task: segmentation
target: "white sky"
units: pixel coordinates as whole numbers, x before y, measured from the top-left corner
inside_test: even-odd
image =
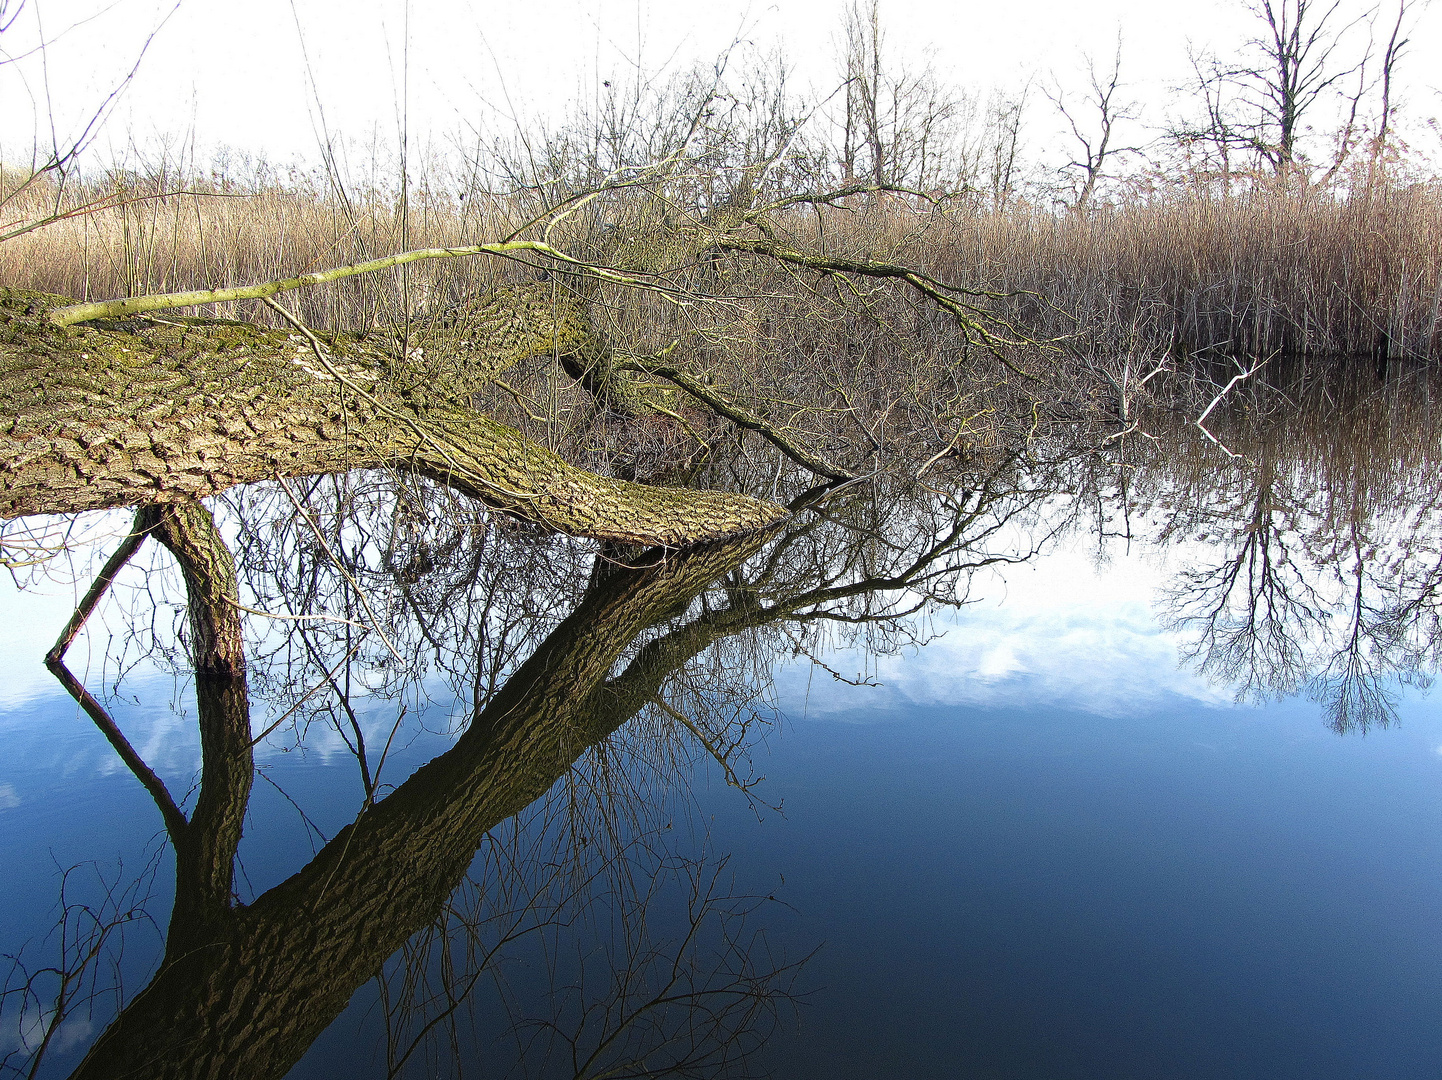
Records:
[[[651,71],[715,58],[737,34],[764,49],[779,46],[794,66],[797,85],[822,91],[836,85],[836,43],[844,0],[685,4],[630,0],[254,0],[184,0],[156,37],[98,147],[193,134],[206,153],[220,143],[282,163],[317,160],[314,126],[317,96],[332,130],[365,141],[374,133],[393,139],[406,99],[413,138],[444,140],[485,116],[492,131],[505,126],[496,111],[556,117],[568,102],[593,91],[599,78],[623,78],[637,57]],[[1253,29],[1239,0],[1080,0],[1011,0],[1007,3],[882,0],[882,17],[893,56],[912,58],[929,51],[939,75],[956,85],[982,91],[1048,78],[1052,70],[1074,85],[1082,52],[1109,59],[1120,29],[1129,95],[1146,103],[1152,122],[1162,121],[1167,89],[1185,75],[1187,40],[1228,52]],[[43,72],[36,59],[0,67],[0,153],[13,161],[33,139],[35,117],[55,116],[63,135],[85,119],[134,62],[147,33],[160,23],[175,0],[29,0],[0,46],[13,56],[35,35],[37,17],[52,44]],[[1404,71],[1407,101],[1417,117],[1438,112],[1442,62],[1442,11],[1422,15]],[[1049,106],[1037,95],[1032,138],[1045,138]],[[302,41],[316,90],[308,87]],[[402,90],[408,39],[408,93]]]

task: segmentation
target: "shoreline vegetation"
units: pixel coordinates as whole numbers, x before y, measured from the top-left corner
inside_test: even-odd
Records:
[[[867,192],[778,215],[790,236],[817,254],[904,262],[948,283],[996,295],[991,311],[1035,340],[1061,339],[1078,352],[1132,350],[1251,359],[1298,356],[1430,360],[1442,358],[1442,180],[1372,184],[1361,189],[1302,187],[1263,177],[1263,182],[1229,194],[1199,184],[1094,204],[1082,212],[1046,209],[1019,199],[998,208],[970,198]],[[481,190],[423,188],[402,205],[391,191],[338,195],[307,183],[180,177],[165,168],[150,176],[118,175],[62,194],[51,184],[33,184],[7,200],[27,178],[11,170],[0,172],[0,196],[11,220],[38,219],[58,203],[90,209],[0,244],[0,279],[6,286],[88,301],[187,290],[240,286],[419,248],[463,247],[504,237],[524,223],[529,207],[520,199]],[[354,280],[304,298],[305,315],[318,330],[356,329],[392,316],[408,286],[412,307],[423,309],[438,296],[506,281],[505,268],[473,262],[465,266],[412,267],[407,281]],[[188,314],[266,322],[274,318],[258,302],[205,306]],[[745,268],[726,268],[727,293],[745,291]]]
[[[872,191],[775,210],[764,219],[777,240],[819,257],[901,263],[974,293],[986,325],[1007,345],[992,351],[934,305],[884,282],[811,272],[693,242],[666,251],[669,236],[702,234],[727,212],[727,200],[690,182],[689,203],[670,191],[623,186],[534,224],[534,199],[426,183],[402,203],[393,191],[188,177],[167,170],[67,191],[72,205],[103,205],[0,244],[0,282],[82,301],[254,284],[419,248],[455,247],[535,235],[584,261],[655,279],[660,291],[583,282],[550,264],[492,257],[435,260],[287,294],[291,311],[318,333],[407,334],[449,308],[506,286],[554,285],[558,296],[579,294],[616,357],[654,375],[658,356],[679,373],[694,372],[807,449],[859,476],[892,468],[929,471],[993,456],[1042,436],[1099,425],[1097,439],[1134,429],[1144,414],[1143,434],[1172,429],[1157,410],[1193,421],[1214,401],[1213,430],[1241,392],[1223,388],[1250,371],[1285,396],[1300,372],[1386,383],[1388,370],[1442,359],[1442,180],[1313,189],[1267,176],[1229,193],[1199,184],[1057,212],[1029,204]],[[694,464],[730,459],[739,475],[771,473],[776,453],[674,387],[642,380],[645,422],[630,408],[596,410],[595,393],[559,355],[515,370],[474,392],[473,404],[575,463],[626,479],[683,484]],[[257,299],[175,311],[290,330],[284,316]],[[59,204],[60,193],[33,182],[8,208],[32,218]]]
[[[1405,368],[1442,358],[1442,184],[1391,84],[1417,12],[1400,0],[1389,43],[1376,11],[1365,25],[1299,0],[1251,4],[1258,34],[1230,58],[1196,58],[1191,87],[1178,90],[1172,121],[1146,145],[1128,145],[1142,107],[1122,101],[1121,50],[1108,71],[1089,64],[1090,91],[1045,93],[1070,128],[1046,164],[1027,147],[1026,96],[971,98],[888,53],[875,0],[847,9],[836,94],[811,102],[790,90],[785,62],[736,46],[715,64],[606,86],[558,125],[489,136],[481,122],[447,154],[326,141],[313,171],[221,154],[207,170],[188,140],[109,168],[81,167],[81,143],[27,169],[0,168],[0,279],[13,348],[70,368],[84,385],[118,386],[99,345],[130,356],[119,334],[182,352],[240,322],[326,392],[325,417],[359,408],[425,430],[446,408],[494,419],[516,445],[622,482],[679,487],[704,482],[776,500],[788,458],[816,480],[845,484],[887,472],[937,483],[945,470],[1032,452],[1041,438],[1115,449],[1190,423],[1229,460],[1238,456],[1215,432],[1233,408],[1279,409],[1298,367],[1314,376],[1349,371],[1382,387]],[[93,461],[71,462],[70,401],[53,402],[55,379],[19,388],[55,405],[56,421],[21,458],[93,486]],[[505,480],[503,506],[546,503],[552,491]],[[230,430],[185,438],[184,461],[228,443]],[[215,357],[185,355],[182,374],[207,387]],[[209,465],[189,494],[221,492],[228,482]],[[1243,405],[1238,383],[1276,393]],[[347,362],[386,393],[347,382]],[[167,494],[166,468],[140,472]],[[392,446],[377,460],[410,461]]]

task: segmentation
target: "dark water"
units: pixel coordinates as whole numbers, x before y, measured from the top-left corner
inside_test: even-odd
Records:
[[[794,730],[799,747],[779,753],[769,777],[789,792],[787,821],[757,830],[728,815],[724,835],[756,864],[783,875],[807,926],[828,942],[810,973],[829,990],[803,1015],[802,1036],[772,1045],[778,1076],[1213,1077],[1429,1076],[1439,1061],[1442,953],[1436,922],[1442,891],[1437,717],[1425,705],[1408,718],[1409,730],[1342,750],[1308,739],[1311,710],[1278,708],[1251,715],[1189,709],[1109,720],[1063,711],[920,710],[891,724],[803,723]]]
[[[348,1075],[1143,1078],[1435,1077],[1442,1051],[1442,714],[1431,697],[1439,542],[1426,454],[1284,429],[1240,461],[1162,455],[1121,470],[1104,455],[1043,457],[937,492],[849,492],[770,538],[650,565],[582,544],[404,515],[378,479],[312,497],[343,575],[266,492],[221,508],[251,608],[349,621],[247,619],[253,732],[290,713],[258,746],[233,868],[234,904],[171,919],[177,890],[195,907],[155,802],[38,662],[73,604],[74,586],[41,580],[7,596],[0,799],[6,990],[0,1021],[4,1070],[25,1073],[43,1043],[40,1075]],[[188,815],[217,758],[204,758],[183,639],[183,589],[160,553],[124,570],[111,605],[70,660]]]

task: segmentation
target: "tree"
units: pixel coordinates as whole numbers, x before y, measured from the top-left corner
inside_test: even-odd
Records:
[[[1368,12],[1348,17],[1340,0],[1247,0],[1245,7],[1260,25],[1259,32],[1244,43],[1236,59],[1224,59],[1208,53],[1193,55],[1193,92],[1201,97],[1205,112],[1201,120],[1173,127],[1173,137],[1184,144],[1206,144],[1221,156],[1224,165],[1236,150],[1251,155],[1277,175],[1288,173],[1301,164],[1299,142],[1307,128],[1305,123],[1325,102],[1338,101],[1348,114],[1339,138],[1339,154],[1345,153],[1365,85],[1365,70],[1370,48],[1364,47],[1361,55],[1349,47],[1358,27],[1367,20]],[[1355,74],[1359,84],[1349,93],[1343,86]]]
[[[552,306],[532,290],[501,290],[466,310],[418,327],[404,355],[391,343],[333,334],[325,343],[301,326],[289,332],[215,321],[141,318],[67,329],[55,325],[56,299],[12,295],[3,301],[8,339],[0,365],[0,390],[11,416],[1,436],[0,512],[7,517],[192,500],[260,479],[390,466],[420,473],[520,517],[558,530],[626,542],[681,546],[770,524],[782,511],[743,496],[685,493],[613,480],[574,467],[541,446],[465,406],[475,388],[537,352],[581,356],[596,343],[579,305]]]
[[[74,1075],[194,1076],[239,1068],[255,1077],[284,1075],[384,960],[434,921],[461,882],[488,833],[555,787],[583,756],[646,708],[699,741],[731,777],[738,737],[714,682],[688,699],[676,677],[710,650],[738,649],[718,662],[732,668],[748,653],[796,652],[826,624],[887,634],[895,618],[928,601],[954,604],[970,572],[1001,559],[986,549],[1013,516],[1036,508],[1050,489],[1013,491],[1009,466],[986,473],[964,499],[901,506],[857,487],[837,498],[826,514],[796,518],[782,528],[662,558],[640,557],[629,566],[599,558],[571,611],[533,641],[530,654],[482,698],[456,744],[363,811],[295,874],[244,905],[233,899],[237,847],[251,792],[250,675],[240,640],[238,573],[209,513],[197,505],[142,511],[100,581],[105,583],[152,538],[159,541],[183,570],[191,629],[188,664],[195,672],[203,757],[199,800],[188,821],[167,790],[117,734],[120,749],[155,801],[177,854],[175,894],[164,956],[154,977],[107,1026]],[[784,995],[787,966],[739,949],[716,973],[726,980],[713,993],[705,969],[682,971],[682,989],[647,1009],[676,1015],[642,1024],[643,1059],[651,1076],[677,1048],[694,1068],[711,1061],[690,1052],[748,1022]],[[434,569],[450,602],[395,604],[396,620],[433,639],[465,680],[481,678],[496,645],[476,646],[492,611],[454,597],[528,592],[512,551],[477,563],[472,549]],[[289,667],[316,624],[291,620],[279,657],[298,709],[306,705],[313,671]],[[271,588],[305,604],[315,579],[282,556]],[[105,597],[104,585],[87,597],[51,655],[52,666],[63,668],[65,647]],[[602,1076],[625,1040],[606,1039],[580,1076]],[[366,533],[385,533],[386,507],[369,519],[355,507],[341,507]],[[272,522],[264,511],[236,525],[242,533],[269,534]],[[391,591],[410,592],[407,574],[390,574]],[[645,996],[624,1003],[623,1018],[645,1006]],[[566,562],[554,549],[539,560]],[[423,664],[408,677],[425,681]],[[442,520],[433,533],[456,529]]]
[[[929,73],[893,78],[884,67],[877,10],[852,12],[850,97],[872,155],[866,175],[834,186],[796,150],[800,120],[785,97],[784,79],[741,73],[742,94],[725,75],[729,57],[656,88],[644,79],[559,133],[522,133],[516,147],[477,150],[503,191],[468,189],[494,242],[387,254],[328,271],[82,304],[60,297],[8,293],[0,303],[0,394],[10,419],[0,426],[0,518],[191,501],[265,479],[383,468],[423,476],[512,516],[563,532],[617,542],[681,547],[769,526],[786,511],[745,495],[636,483],[643,474],[623,452],[597,463],[595,445],[695,442],[672,456],[678,470],[713,453],[718,440],[737,428],[826,481],[846,481],[869,470],[897,439],[878,439],[861,417],[897,412],[883,372],[856,368],[842,384],[826,377],[794,389],[755,363],[742,379],[718,376],[716,358],[772,320],[774,284],[729,296],[723,283],[739,263],[769,267],[795,293],[875,324],[879,291],[897,285],[951,323],[926,377],[954,401],[958,366],[975,364],[973,349],[998,356],[1020,378],[1022,367],[1002,355],[1015,335],[986,311],[993,297],[872,254],[877,246],[863,229],[837,245],[823,218],[846,202],[935,178],[942,130],[952,111]],[[456,279],[444,289],[402,287],[393,309],[326,325],[306,310],[305,290],[462,257],[505,264],[505,271]],[[553,362],[588,400],[596,437],[559,453],[554,412],[542,419],[505,380],[511,370]],[[191,308],[239,302],[250,322],[191,317]],[[523,404],[502,423],[488,406],[497,387]],[[911,407],[933,440],[952,415],[927,416]],[[900,303],[897,313],[927,335],[936,330]],[[908,372],[905,390],[921,402],[927,387]],[[843,424],[861,424],[865,445],[842,433]],[[293,311],[279,297],[298,289],[303,298]],[[961,433],[948,429],[940,441],[950,453]],[[516,411],[544,426],[517,430]],[[401,237],[407,232],[409,198],[401,198]],[[55,223],[44,213],[26,228]]]
[[[547,241],[514,238],[470,248],[414,251],[335,270],[249,286],[76,304],[61,298],[11,293],[0,299],[0,395],[11,418],[0,430],[0,517],[189,501],[260,479],[384,467],[419,473],[520,518],[568,533],[628,543],[684,546],[765,527],[784,515],[783,509],[739,494],[686,492],[606,477],[580,468],[472,407],[474,398],[512,368],[536,357],[555,356],[603,413],[634,422],[648,416],[686,420],[665,403],[678,389],[699,406],[759,436],[804,467],[831,481],[853,475],[722,388],[665,360],[624,352],[593,324],[594,301],[601,285],[693,303],[701,298],[683,279],[710,254],[761,258],[805,274],[898,282],[955,318],[965,338],[995,349],[1005,340],[977,302],[985,297],[899,264],[804,251],[783,239],[780,214],[796,204],[822,205],[863,187],[704,211],[682,221],[637,222],[633,234],[607,239],[593,259],[573,257]],[[535,257],[568,274],[568,281],[517,282],[440,307],[389,332],[317,334],[273,297],[283,292],[424,260],[464,256]],[[262,299],[282,317],[284,329],[205,319],[160,317],[154,313],[237,299]],[[536,224],[543,236],[600,191],[567,195]]]
[[[1076,212],[1085,211],[1110,160],[1140,151],[1138,147],[1114,145],[1114,130],[1117,124],[1136,119],[1140,108],[1135,101],[1114,101],[1120,85],[1121,61],[1121,39],[1119,33],[1110,73],[1099,74],[1094,57],[1085,57],[1085,65],[1089,90],[1082,104],[1093,117],[1090,121],[1076,115],[1077,107],[1070,103],[1059,85],[1047,94],[1065,120],[1082,152],[1080,160],[1069,161],[1067,168],[1081,170],[1081,181],[1072,205]]]
[[[1368,160],[1368,187],[1371,188],[1388,147],[1388,141],[1392,131],[1396,103],[1393,98],[1393,84],[1397,66],[1409,42],[1409,38],[1404,36],[1409,0],[1399,0],[1395,19],[1382,56],[1380,83],[1380,102],[1373,136],[1370,141]]]
[[[965,102],[944,90],[929,65],[917,70],[893,66],[887,54],[878,0],[855,1],[845,10],[842,64],[845,80],[841,129],[840,165],[843,183],[865,179],[878,186],[901,186],[925,190],[954,182],[950,167],[959,124],[967,112]]]

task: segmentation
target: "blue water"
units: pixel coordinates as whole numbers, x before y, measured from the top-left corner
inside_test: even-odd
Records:
[[[1434,1078],[1442,1074],[1442,715],[1433,699],[1409,691],[1394,728],[1339,738],[1306,699],[1251,708],[1167,692],[1090,709],[1068,707],[1052,686],[1043,705],[1017,707],[1018,692],[942,702],[935,687],[919,702],[885,688],[818,687],[782,678],[780,726],[752,751],[759,796],[782,810],[755,805],[702,769],[694,780],[701,825],[715,851],[728,852],[741,887],[784,900],[767,916],[773,946],[797,957],[821,946],[799,982],[807,996],[760,1058],[779,1077],[969,1077],[1021,1080]],[[54,918],[59,870],[91,860],[112,878],[160,860],[152,914],[162,926],[170,902],[158,813],[67,698],[38,697],[5,713],[0,781],[0,910],[5,911],[4,952],[42,938]],[[241,889],[253,895],[300,867],[320,840],[267,781],[257,781],[242,852]],[[359,809],[356,768],[333,755],[267,755],[262,765],[329,837]],[[377,1045],[373,1016],[359,1001],[303,1065],[304,1076],[342,1075]],[[194,736],[171,725],[164,696],[124,717],[166,746],[162,774],[179,794],[195,779]],[[446,742],[423,737],[396,761],[393,783]],[[142,980],[159,944],[143,937],[127,961]],[[77,1028],[57,1067],[83,1053],[85,1029]],[[927,664],[926,649],[891,670]]]
[[[1026,711],[930,708],[793,720],[764,763],[771,793],[784,795],[783,815],[756,816],[724,798],[710,798],[720,845],[744,851],[747,874],[775,884],[800,915],[785,925],[795,944],[826,940],[810,971],[816,990],[792,1034],[772,1042],[767,1063],[787,1077],[1206,1078],[1418,1078],[1439,1076],[1442,1038],[1442,715],[1423,699],[1404,708],[1401,727],[1343,739],[1322,727],[1312,704],[1294,701],[1264,709],[1199,707],[1192,702],[1114,719],[1056,709]]]

